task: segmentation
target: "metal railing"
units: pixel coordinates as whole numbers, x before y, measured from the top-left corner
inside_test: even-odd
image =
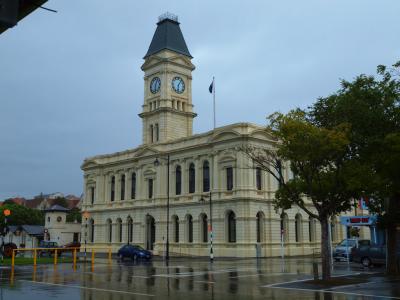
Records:
[[[12,269],[15,265],[16,254],[22,252],[33,252],[33,265],[36,266],[37,264],[38,254],[47,253],[53,255],[53,261],[54,265],[57,265],[59,256],[63,253],[68,252],[72,252],[72,258],[73,266],[75,267],[77,263],[77,252],[80,252],[81,247],[77,247],[63,248],[57,247],[59,248],[25,248],[13,249],[12,252],[11,263]],[[90,261],[93,266],[95,259],[95,255],[97,250],[107,250],[108,263],[111,263],[112,259],[112,247],[87,247],[87,251],[83,252],[84,254],[84,262],[86,262],[86,256],[87,252],[91,253],[91,257]]]

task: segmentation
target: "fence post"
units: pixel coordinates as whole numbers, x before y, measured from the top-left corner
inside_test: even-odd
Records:
[[[73,267],[76,268],[76,253],[77,255],[76,251],[77,253],[76,249],[76,247],[73,251]]]
[[[11,264],[12,268],[14,268],[15,262],[15,249],[12,250],[12,255]]]
[[[95,255],[95,251],[96,250],[92,249],[92,253],[91,262],[92,266],[94,263]]]
[[[36,266],[37,264],[37,251],[35,248],[34,250],[33,265]]]
[[[55,249],[54,256],[54,265],[57,265],[57,249]]]

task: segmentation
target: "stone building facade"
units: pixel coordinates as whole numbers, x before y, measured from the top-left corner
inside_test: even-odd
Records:
[[[83,164],[85,194],[82,209],[90,214],[87,220],[87,227],[82,227],[82,237],[87,234],[88,244],[104,247],[112,246],[115,250],[125,243],[138,244],[161,255],[165,252],[168,221],[170,255],[208,256],[210,246],[210,194],[212,199],[212,214],[214,256],[248,257],[257,256],[279,256],[282,250],[281,236],[286,255],[296,255],[311,254],[319,249],[320,229],[318,223],[298,208],[287,209],[283,214],[274,210],[272,203],[277,186],[276,180],[265,172],[258,169],[240,148],[247,145],[258,145],[262,147],[273,147],[275,143],[263,127],[248,123],[239,123],[217,128],[202,134],[192,134],[193,119],[196,115],[193,111],[191,82],[194,65],[177,21],[174,17],[168,16],[160,18],[142,68],[144,75],[144,97],[143,110],[140,116],[143,122],[143,144],[134,149],[86,158]],[[335,241],[342,239],[344,232],[336,219],[332,228],[332,236]],[[166,208],[169,201],[169,214]],[[291,176],[286,171],[285,176]]]
[[[72,222],[67,222],[67,214],[69,209],[63,207],[58,205],[54,205],[45,211],[45,223],[44,230],[45,228],[44,239],[46,240],[50,240],[58,243],[59,246],[63,246],[72,242],[77,242],[80,240],[81,228],[81,224],[76,221]]]

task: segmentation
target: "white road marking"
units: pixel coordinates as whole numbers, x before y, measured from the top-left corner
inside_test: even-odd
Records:
[[[202,283],[213,284],[216,282],[212,281],[192,281],[195,283]]]
[[[83,289],[100,291],[107,292],[117,293],[133,295],[146,296],[150,297],[154,297],[156,295],[141,293],[134,292],[115,290],[111,290],[99,288],[89,287],[84,286],[70,285],[53,283],[37,281],[26,280],[22,280],[18,279],[18,281],[33,283],[38,284],[48,285],[64,287],[70,288],[74,288]]]
[[[351,292],[347,292],[335,291],[327,289],[303,289],[299,288],[281,287],[273,286],[268,288],[281,289],[298,291],[313,292],[319,292],[336,294],[351,295],[356,296],[369,297],[376,298],[395,299],[400,299],[400,297],[386,296],[370,294],[355,293]]]
[[[95,272],[79,272],[78,274],[92,275],[99,276],[106,276],[109,274],[99,274]],[[148,276],[132,275],[128,275],[128,277],[137,278],[142,278],[147,279],[152,278]]]
[[[268,285],[261,286],[261,287],[270,288],[274,287],[278,285],[282,285],[291,283],[302,282],[314,279],[311,277],[309,277],[304,279],[298,280],[296,280],[284,282],[280,282]],[[348,274],[344,274],[333,276],[331,277],[342,277],[352,275],[359,275],[362,273],[346,273]]]
[[[217,274],[227,273],[234,272],[247,271],[252,270],[250,271],[255,271],[258,269],[254,268],[243,268],[239,269],[221,269],[213,271],[213,270],[204,271],[192,272],[183,272],[171,274],[157,274],[152,276],[155,277],[178,278],[185,277],[189,277],[206,275]],[[236,277],[232,277],[230,278],[234,278]]]
[[[260,287],[267,288],[274,288],[276,287],[274,286],[280,285],[292,283],[298,282],[302,282],[307,281],[313,278],[310,277],[308,278],[307,278],[300,280],[295,280],[291,281],[281,282],[276,283],[262,286]],[[277,287],[276,288],[280,288],[278,287]]]

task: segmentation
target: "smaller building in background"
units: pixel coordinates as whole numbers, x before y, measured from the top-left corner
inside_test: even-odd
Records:
[[[19,248],[33,248],[38,246],[40,241],[44,239],[44,226],[40,225],[9,225],[9,231],[4,240],[6,244],[7,243],[13,243]]]
[[[59,205],[54,205],[45,211],[45,223],[44,230],[45,234],[44,239],[47,240],[55,241],[61,246],[72,242],[76,242],[80,241],[81,224],[76,221],[74,222],[67,222],[67,215],[70,210]]]

